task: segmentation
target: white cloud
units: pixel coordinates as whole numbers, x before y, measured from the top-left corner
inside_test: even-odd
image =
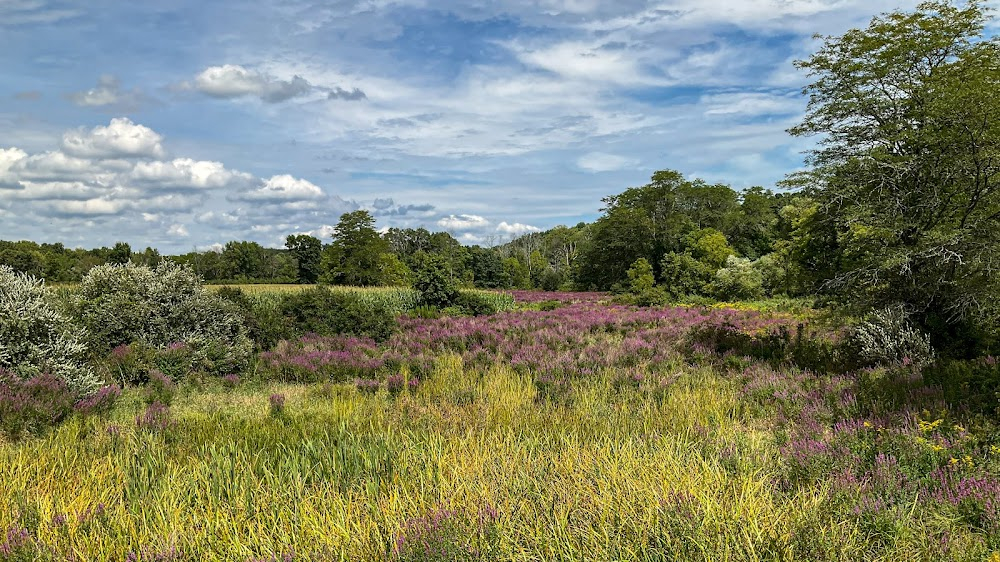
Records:
[[[496,229],[500,233],[518,236],[530,232],[538,232],[542,230],[537,227],[530,225],[514,222],[516,223],[508,223],[504,221],[499,224]]]
[[[124,111],[135,111],[146,98],[138,88],[130,91],[124,91],[118,78],[112,75],[102,75],[95,87],[87,90],[68,94],[68,99],[76,105],[83,107],[107,107],[111,106]]]
[[[295,178],[286,174],[273,176],[261,184],[257,189],[244,193],[241,198],[248,200],[275,202],[300,202],[320,199],[324,197],[322,189],[307,180]]]
[[[208,67],[196,76],[192,87],[202,93],[216,98],[234,98],[246,96],[255,96],[266,102],[276,103],[309,93],[313,88],[311,84],[300,76],[294,76],[289,80],[281,80],[259,72],[251,70],[239,65],[225,65]]]
[[[171,161],[153,161],[137,163],[130,176],[132,180],[153,186],[159,189],[214,189],[226,187],[238,182],[250,182],[254,178],[249,174],[241,173],[226,169],[222,163],[210,161],[198,161],[188,158],[179,158]]]
[[[99,126],[89,131],[81,129],[64,133],[62,147],[65,152],[73,156],[104,159],[115,158],[161,158],[166,154],[162,146],[162,136],[143,125],[137,125],[127,118],[113,118],[108,126]]]
[[[189,233],[185,225],[181,224],[173,224],[168,228],[167,233],[169,236],[178,237],[188,237]]]
[[[621,170],[630,167],[635,167],[638,163],[636,160],[617,155],[597,152],[592,152],[582,156],[577,159],[577,166],[580,168],[589,172],[605,172]]]
[[[452,215],[439,219],[436,224],[440,227],[449,230],[462,230],[479,229],[490,226],[490,222],[485,218],[481,216],[465,214],[459,215]]]
[[[106,198],[97,198],[80,201],[72,200],[57,200],[47,203],[57,214],[81,216],[114,215],[122,212],[128,205],[128,201],[114,200]]]

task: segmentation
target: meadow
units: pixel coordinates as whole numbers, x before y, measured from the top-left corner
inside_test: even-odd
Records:
[[[788,357],[814,357],[842,335],[808,311],[786,312],[787,306],[639,307],[608,303],[606,295],[578,293],[515,293],[519,309],[488,316],[402,317],[398,331],[381,341],[355,336],[302,336],[260,354],[250,369],[223,377],[188,376],[178,383],[154,378],[146,387],[127,388],[109,413],[72,418],[37,436],[0,442],[0,560],[257,561],[394,560],[1000,560],[1000,450],[989,396],[980,404],[943,387],[912,364],[839,371],[808,370]],[[753,351],[774,340],[813,351],[776,356]],[[993,370],[997,362],[988,356],[979,367]],[[732,341],[752,342],[737,351]]]

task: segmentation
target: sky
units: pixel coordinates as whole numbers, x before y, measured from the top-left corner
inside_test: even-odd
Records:
[[[875,0],[511,0],[158,1],[150,2],[0,0],[0,239],[62,242],[71,247],[110,246],[118,240],[171,253],[211,248],[232,240],[252,240],[278,248],[291,233],[309,233],[327,240],[342,213],[367,208],[380,227],[419,227],[449,232],[465,244],[497,244],[525,232],[593,220],[600,214],[601,198],[647,182],[655,170],[670,169],[739,189],[759,185],[771,188],[789,172],[802,168],[803,154],[816,140],[790,137],[786,132],[806,111],[802,88],[809,79],[792,64],[820,46],[813,34],[835,35],[866,24],[877,13],[916,4]]]

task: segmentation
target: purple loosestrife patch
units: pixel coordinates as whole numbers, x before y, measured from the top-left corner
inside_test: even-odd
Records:
[[[170,428],[173,424],[170,414],[169,407],[165,404],[157,401],[149,404],[143,413],[137,416],[135,421],[138,428],[148,431],[161,433]]]
[[[764,331],[789,322],[785,319],[769,318],[754,312],[678,307],[661,309],[599,304],[589,299],[580,299],[555,310],[525,310],[480,317],[402,318],[400,331],[380,345],[370,339],[348,336],[321,337],[310,335],[295,341],[280,343],[272,352],[261,354],[263,366],[272,378],[288,381],[342,381],[391,377],[406,365],[413,376],[425,377],[431,373],[434,357],[447,353],[459,354],[467,367],[485,367],[504,362],[520,372],[561,378],[591,375],[605,369],[622,370],[652,370],[677,358],[677,347],[694,327],[709,323],[733,325],[749,331]]]
[[[19,379],[10,373],[0,370],[0,431],[12,437],[17,437],[26,432],[36,433],[60,422],[72,412],[75,398],[66,383],[53,375],[43,374],[27,379]]]
[[[0,538],[0,560],[31,560],[30,555],[34,552],[34,548],[31,535],[28,530],[17,526],[11,526]]]
[[[80,413],[86,415],[103,415],[109,413],[113,408],[115,403],[121,395],[122,389],[117,385],[109,385],[101,388],[94,394],[86,398],[77,401],[74,407]]]

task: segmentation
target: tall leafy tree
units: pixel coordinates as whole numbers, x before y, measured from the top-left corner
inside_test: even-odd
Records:
[[[321,273],[322,247],[322,240],[306,234],[297,235],[289,235],[286,239],[285,246],[296,260],[297,266],[297,282],[304,284],[312,284],[317,281]]]
[[[997,304],[1000,293],[1000,172],[1000,41],[982,36],[987,18],[980,2],[974,1],[962,6],[937,1],[921,3],[913,12],[898,11],[874,18],[868,27],[829,38],[813,56],[798,63],[814,81],[804,90],[809,96],[808,112],[801,124],[789,131],[797,135],[821,135],[821,144],[810,156],[811,170],[792,181],[807,185],[819,203],[817,229],[836,232],[836,250],[843,267],[825,282],[857,303],[876,306],[901,299],[931,324],[958,325],[971,319],[988,325],[1000,317]]]
[[[323,275],[322,279],[328,283],[365,286],[379,285],[383,283],[380,266],[384,261],[382,254],[389,253],[390,249],[387,241],[381,237],[374,227],[375,218],[367,210],[359,210],[343,214],[334,230],[333,241],[324,251],[322,263]]]

